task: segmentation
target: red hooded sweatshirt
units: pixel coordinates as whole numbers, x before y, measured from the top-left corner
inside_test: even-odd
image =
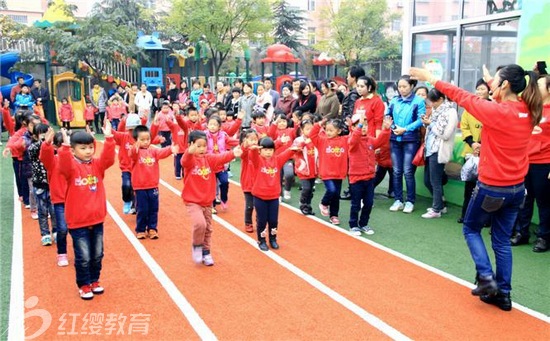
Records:
[[[250,160],[254,167],[254,182],[252,190],[253,195],[263,200],[272,200],[280,198],[281,188],[280,178],[281,170],[285,163],[294,155],[295,151],[287,149],[278,155],[274,154],[271,158],[265,158],[260,156],[259,150],[251,150],[249,154]]]
[[[319,154],[319,174],[322,180],[339,179],[345,179],[347,175],[348,163],[348,136],[338,136],[333,138],[329,138],[324,134],[320,134],[321,126],[320,124],[315,124],[310,133],[310,138],[317,149]]]
[[[147,148],[141,148],[136,152],[135,148],[131,148],[129,152],[130,159],[132,160],[132,186],[134,190],[141,190],[157,188],[159,183],[160,176],[159,165],[159,160],[166,158],[172,154],[170,145],[160,149],[150,146]]]
[[[92,226],[104,222],[106,214],[106,195],[103,181],[106,169],[113,165],[115,160],[115,140],[111,137],[107,137],[105,140],[104,148],[99,158],[94,158],[88,162],[83,162],[75,158],[72,154],[69,146],[63,145],[59,151],[59,168],[61,173],[65,178],[67,182],[67,186],[65,206],[65,217],[69,229],[73,229]]]
[[[350,184],[374,178],[376,166],[375,154],[375,150],[381,147],[390,137],[390,130],[386,129],[382,130],[378,138],[370,137],[367,131],[366,135],[362,135],[362,128],[355,128],[349,138],[349,180]]]
[[[74,116],[73,110],[70,104],[68,103],[64,104],[63,103],[61,107],[59,110],[59,117],[61,121],[65,122],[69,122],[73,120]]]

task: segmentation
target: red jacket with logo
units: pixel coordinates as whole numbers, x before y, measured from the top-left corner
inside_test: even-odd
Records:
[[[528,145],[533,129],[529,112],[527,105],[522,101],[506,101],[499,103],[495,101],[488,101],[448,83],[441,81],[437,81],[435,87],[446,95],[453,101],[464,108],[484,125],[481,137],[482,150],[480,154],[479,173],[479,180],[485,184],[495,186],[512,186],[523,182],[528,170]]]
[[[160,176],[159,167],[159,161],[171,155],[171,145],[160,149],[150,146],[147,148],[140,148],[137,152],[135,148],[130,149],[129,154],[132,161],[132,186],[134,190],[140,190],[157,188],[159,183]]]
[[[374,178],[376,169],[375,150],[381,147],[390,137],[390,130],[386,129],[382,130],[378,138],[370,137],[367,131],[366,135],[362,135],[362,128],[355,128],[349,138],[349,172],[348,170],[350,184],[365,180],[369,180]]]
[[[250,160],[249,156],[252,151],[248,148],[242,147],[243,153],[241,156],[241,174],[240,179],[241,187],[243,192],[251,192],[255,181],[255,177],[254,166]]]
[[[69,146],[63,145],[59,151],[59,168],[61,173],[65,178],[67,182],[67,187],[65,205],[65,218],[69,229],[73,229],[92,226],[103,222],[106,215],[106,195],[103,181],[106,169],[113,165],[115,160],[115,141],[111,136],[105,139],[104,148],[99,158],[94,158],[88,162],[83,162],[75,158],[72,154]]]
[[[337,179],[345,179],[347,175],[348,163],[348,136],[338,136],[333,138],[329,138],[324,134],[320,134],[321,127],[320,124],[315,124],[309,135],[319,154],[319,175],[322,180]]]
[[[213,170],[234,159],[233,151],[228,151],[220,154],[212,154],[196,155],[185,152],[182,158],[181,162],[184,169],[184,186],[182,192],[182,197],[184,202],[190,204],[190,203],[197,204],[204,207],[211,207],[215,198],[217,185],[216,176]]]
[[[287,149],[277,155],[274,154],[271,158],[260,157],[259,150],[250,150],[249,156],[254,168],[253,172],[255,177],[252,189],[252,194],[257,197],[263,200],[271,200],[279,198],[281,191],[280,176],[281,170],[284,165],[295,153],[293,150]]]
[[[543,108],[543,116],[539,125],[535,127],[532,133],[529,143],[529,162],[532,164],[550,164],[550,104],[546,104]]]
[[[67,182],[63,175],[59,172],[59,162],[58,158],[55,154],[53,145],[49,143],[42,143],[39,158],[42,163],[47,171],[49,187],[50,189],[51,202],[54,204],[63,203],[65,202],[65,195],[67,187]]]
[[[304,136],[299,136],[301,137],[296,138],[293,144],[299,146],[303,149],[295,153],[294,159],[294,170],[298,177],[302,180],[308,179],[312,179],[317,177],[317,165],[318,153],[312,141]]]

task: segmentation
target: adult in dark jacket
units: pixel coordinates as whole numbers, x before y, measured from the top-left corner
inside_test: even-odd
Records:
[[[299,89],[299,97],[297,100],[293,109],[294,112],[298,110],[304,113],[306,112],[315,113],[317,106],[317,97],[315,94],[311,93],[311,89],[309,84],[305,82],[301,82]]]
[[[347,82],[350,90],[343,100],[342,105],[342,118],[352,117],[354,108],[355,101],[360,97],[355,89],[357,81],[359,77],[365,76],[365,72],[363,68],[357,65],[353,65],[348,72],[347,77]]]
[[[35,103],[40,98],[43,105],[44,111],[45,116],[47,117],[47,112],[50,95],[48,89],[42,86],[42,82],[39,78],[34,81],[33,87],[31,90],[31,94]]]

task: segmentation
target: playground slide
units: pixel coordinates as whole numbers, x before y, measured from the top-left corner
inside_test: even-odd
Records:
[[[85,127],[86,123],[84,119],[85,101],[84,81],[76,76],[73,72],[65,72],[53,76],[53,94],[56,112],[57,114],[61,105],[62,98],[67,98],[73,109],[74,114],[74,118],[71,123],[71,127],[81,128]],[[58,117],[57,124],[62,125]]]
[[[23,73],[18,71],[14,71],[10,72],[10,69],[20,60],[19,53],[15,52],[9,52],[0,54],[0,76],[9,79],[9,84],[0,86],[0,91],[4,98],[9,98],[11,90],[17,83],[17,78],[22,76],[26,85],[32,86],[34,79],[32,75]]]

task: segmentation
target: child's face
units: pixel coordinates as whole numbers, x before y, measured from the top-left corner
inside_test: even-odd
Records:
[[[62,104],[67,104],[68,103],[67,100],[62,100]]]
[[[238,99],[240,96],[240,92],[232,92],[232,95],[233,99]]]
[[[227,114],[225,110],[220,110],[218,113],[219,116],[223,122],[225,122],[227,118]]]
[[[194,110],[193,111],[189,111],[188,116],[189,120],[195,123],[196,122],[198,121],[199,115],[198,117],[198,112]]]
[[[290,91],[287,87],[284,87],[282,91],[283,98],[285,98],[289,96],[290,96],[291,92]]]
[[[219,131],[220,127],[218,121],[214,119],[212,119],[208,121],[208,125],[207,126],[208,130],[212,133],[215,133]]]
[[[207,148],[207,143],[205,139],[197,139],[199,140],[195,140],[194,143],[195,144],[197,149],[196,150],[198,154],[202,155],[206,154]]]
[[[160,88],[157,88],[156,90],[156,94],[160,95],[162,91]]]
[[[163,105],[161,109],[162,112],[164,113],[168,113],[170,109],[171,108],[167,105]]]
[[[21,90],[21,91],[23,94],[27,94],[29,91],[28,87],[23,87]]]
[[[174,103],[172,106],[173,111],[176,113],[178,113],[180,109],[180,108],[179,104]]]
[[[205,94],[206,92],[206,94],[210,92],[210,88],[209,87],[205,87],[203,90]]]
[[[259,117],[255,119],[255,124],[259,126],[264,126],[266,118],[264,117]]]
[[[308,137],[313,127],[313,125],[311,124],[305,124],[302,128],[302,134],[307,137]]]
[[[140,132],[137,137],[137,141],[139,144],[141,148],[147,148],[150,146],[151,140],[151,136],[149,132]]]
[[[263,148],[261,149],[260,150],[260,155],[265,158],[270,158],[272,157],[274,153],[274,149],[272,148]]]
[[[200,84],[198,83],[194,83],[193,85],[193,89],[196,90],[198,90],[200,88]]]
[[[285,120],[287,119],[281,119],[277,124],[278,129],[286,129],[288,125],[287,121]]]
[[[258,144],[258,135],[255,133],[250,133],[246,138],[247,142],[249,146],[256,145]]]
[[[209,103],[205,101],[204,101],[200,103],[201,109],[207,109],[209,107]]]
[[[265,92],[265,90],[263,86],[258,86],[257,91],[258,96],[262,96]]]
[[[325,132],[327,137],[329,138],[333,138],[338,136],[340,133],[340,129],[336,127],[332,124],[327,124],[325,128]]]
[[[78,159],[84,161],[90,161],[93,157],[95,151],[95,147],[93,143],[89,143],[91,144],[78,144],[73,147],[71,147],[73,155]]]

